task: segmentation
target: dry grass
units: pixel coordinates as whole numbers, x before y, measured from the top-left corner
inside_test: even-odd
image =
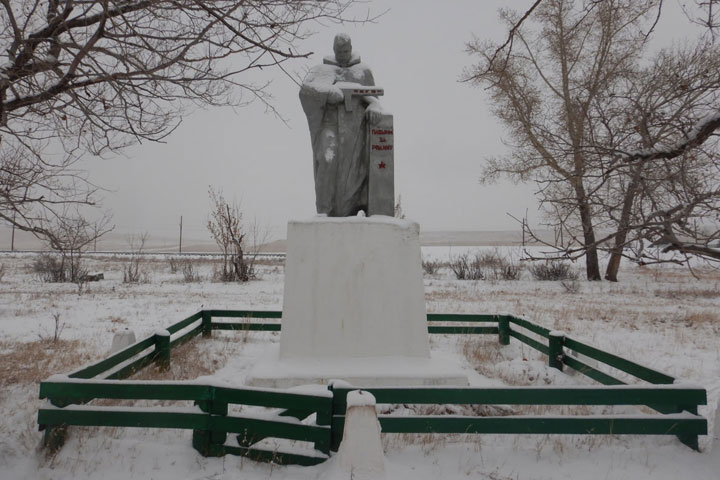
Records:
[[[717,334],[720,328],[720,312],[712,312],[704,311],[702,312],[686,312],[682,320],[685,326],[690,328],[706,324],[712,325]]]
[[[487,376],[489,372],[485,371],[487,367],[495,364],[503,359],[501,351],[502,346],[498,342],[496,336],[486,336],[482,335],[478,336],[463,336],[459,339],[460,347],[465,357],[469,362],[480,373]]]
[[[36,384],[57,373],[67,373],[86,364],[100,360],[97,356],[97,352],[92,352],[89,344],[79,340],[68,340],[60,339],[56,342],[42,339],[28,342],[20,342],[0,341],[0,388],[18,384]],[[204,351],[203,342],[196,339],[172,350],[171,370],[162,371],[152,364],[136,374],[132,379],[143,380],[179,380],[192,379],[205,375],[209,375],[223,366],[226,356],[222,354],[209,356]],[[123,319],[116,317],[110,320],[114,323],[124,323]]]
[[[703,280],[716,282],[720,281],[720,268],[709,266],[695,267],[690,271],[684,268],[662,268],[640,267],[634,267],[625,269],[620,275],[620,282],[623,282],[623,275],[631,274],[652,279],[657,282],[679,283],[683,283],[687,281],[689,277],[693,277]]]
[[[214,356],[207,355],[205,342],[197,338],[171,350],[171,356],[170,369],[166,371],[160,369],[155,365],[151,365],[138,372],[132,376],[132,380],[189,380],[212,374],[217,370],[222,367],[221,360]]]
[[[95,359],[90,352],[89,345],[79,340],[66,340],[60,339],[56,342],[45,340],[38,340],[24,343],[4,341],[0,342],[0,380],[0,386],[4,387],[15,384],[25,384],[38,383],[54,373],[67,372]]]
[[[228,359],[223,355],[208,355],[207,344],[198,337],[171,350],[170,370],[162,370],[156,364],[152,364],[139,371],[128,379],[134,380],[167,381],[192,380],[202,376],[212,375],[215,371],[223,366],[223,360]],[[105,406],[144,407],[191,406],[194,402],[185,400],[129,400],[107,399],[95,399],[92,405]],[[87,433],[93,435],[100,431],[100,427],[90,427]]]
[[[720,285],[715,284],[714,288],[694,289],[691,288],[687,289],[680,288],[666,289],[658,289],[654,290],[654,295],[658,297],[674,299],[698,298],[713,299],[720,297]]]

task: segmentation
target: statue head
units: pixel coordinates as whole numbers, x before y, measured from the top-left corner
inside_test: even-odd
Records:
[[[352,43],[349,35],[345,33],[340,33],[335,36],[333,48],[337,64],[341,66],[346,66],[350,63],[352,56]]]

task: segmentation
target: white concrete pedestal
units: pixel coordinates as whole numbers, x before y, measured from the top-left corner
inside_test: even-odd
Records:
[[[359,386],[396,385],[467,385],[467,377],[458,369],[430,359],[422,273],[418,223],[384,216],[332,218],[320,217],[305,221],[290,221],[288,226],[283,313],[279,352],[271,352],[251,372],[249,381],[252,385],[282,388],[307,383],[322,383],[339,378]]]
[[[415,223],[382,216],[371,217],[318,218],[307,221],[291,221],[288,225],[287,250],[280,357],[355,357],[398,356],[429,357],[429,352],[419,239],[419,226]]]

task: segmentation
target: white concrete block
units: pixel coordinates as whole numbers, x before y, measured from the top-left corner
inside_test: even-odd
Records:
[[[338,462],[339,470],[353,475],[347,478],[364,479],[378,479],[385,478],[385,460],[380,436],[381,428],[377,418],[375,399],[373,395],[365,391],[357,390],[348,393],[347,402],[347,408],[344,426],[343,437],[338,453]]]
[[[112,354],[118,352],[135,343],[136,343],[136,338],[134,332],[130,330],[124,329],[126,330],[115,333],[113,337],[112,344],[110,352]]]
[[[282,329],[280,345],[280,358],[371,357],[401,356],[429,358],[429,347],[423,286],[418,223],[383,216],[373,216],[368,218],[350,217],[336,218],[318,217],[305,221],[291,221],[288,225]]]

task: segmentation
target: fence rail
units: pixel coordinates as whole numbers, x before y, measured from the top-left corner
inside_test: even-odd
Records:
[[[652,404],[674,414],[639,414],[635,415],[619,414],[559,416],[486,416],[482,417],[425,415],[396,417],[382,414],[378,417],[383,433],[478,433],[606,434],[677,435],[682,442],[690,442],[707,433],[706,419],[696,415],[697,406],[707,404],[706,390],[695,387],[659,386],[654,388],[627,386],[615,387],[557,387],[467,388],[427,387],[423,388],[373,387],[364,389],[374,395],[378,404],[477,404],[492,405],[623,406]],[[332,450],[336,450],[342,437],[347,395],[353,388],[333,388]]]
[[[40,384],[40,397],[48,399],[51,405],[38,411],[38,423],[46,432],[45,443],[53,448],[62,444],[65,425],[125,426],[193,429],[193,447],[206,456],[237,454],[260,460],[309,465],[324,461],[337,448],[342,437],[347,393],[352,389],[331,387],[329,391],[316,395],[267,389],[233,388],[184,382],[151,382],[122,380],[153,362],[167,369],[173,348],[200,335],[207,338],[215,330],[281,331],[281,322],[266,322],[283,318],[280,311],[202,310],[105,359],[71,373],[66,377],[52,377]],[[548,365],[561,370],[566,365],[603,385],[590,387],[542,387],[477,388],[411,387],[365,388],[375,396],[378,403],[407,404],[558,405],[649,406],[659,413],[630,415],[624,414],[522,416],[379,416],[384,433],[624,434],[674,435],[691,448],[698,449],[698,435],[707,435],[707,420],[698,414],[698,406],[707,403],[706,389],[678,385],[672,376],[596,348],[518,317],[502,315],[427,314],[428,332],[435,334],[496,334],[500,344],[507,345],[514,338],[548,356]],[[84,405],[97,398],[123,400],[187,401],[194,404],[183,409],[172,407],[140,408]],[[312,442],[317,452],[306,454],[265,449],[257,443],[266,438],[280,438]],[[279,409],[273,418],[227,415],[230,403]],[[646,384],[628,385],[619,379],[566,353],[570,349]],[[237,446],[226,443],[228,433],[238,433]],[[306,420],[314,414],[315,423]]]
[[[279,438],[313,443],[317,454],[304,456],[295,454],[283,456],[279,451],[273,461],[282,463],[288,461],[309,465],[326,460],[330,445],[330,421],[332,402],[330,392],[314,394],[247,388],[233,388],[197,384],[193,382],[153,382],[137,381],[81,380],[69,379],[42,381],[39,398],[47,398],[64,407],[49,406],[38,411],[38,422],[46,432],[46,444],[56,448],[62,443],[62,425],[193,429],[193,446],[205,456],[220,456],[232,452],[261,457],[267,454],[263,449],[251,448],[254,444],[266,438]],[[87,406],[83,404],[97,398],[119,400],[190,401],[194,406],[179,407]],[[276,416],[228,415],[228,406],[234,404],[281,409]],[[228,433],[238,433],[238,447],[225,445]],[[297,421],[316,414],[316,424],[304,424]]]

